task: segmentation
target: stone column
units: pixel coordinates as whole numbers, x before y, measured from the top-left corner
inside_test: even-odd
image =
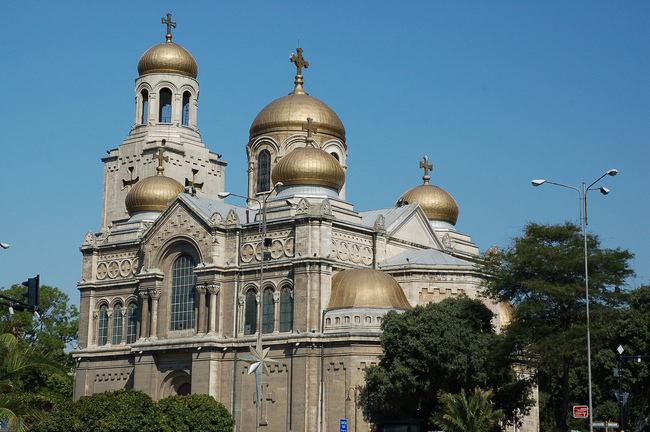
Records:
[[[197,334],[206,334],[206,284],[196,284],[196,290],[199,295],[199,304],[197,318]]]
[[[210,294],[209,307],[208,315],[209,317],[209,326],[208,330],[211,334],[217,331],[216,320],[217,300],[217,296],[220,291],[220,284],[210,284],[206,285],[207,289]]]
[[[150,321],[149,310],[149,295],[148,291],[139,291],[139,295],[142,301],[141,316],[140,339],[145,339],[149,337],[149,325]]]
[[[113,309],[108,309],[107,312],[107,345],[112,345],[113,327]]]
[[[149,290],[149,294],[152,300],[151,313],[151,324],[150,339],[157,339],[157,331],[158,309],[158,301],[161,295],[162,290],[158,289],[152,289],[154,290]]]

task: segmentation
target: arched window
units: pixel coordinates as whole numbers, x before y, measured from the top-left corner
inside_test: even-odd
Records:
[[[189,122],[190,97],[191,96],[190,92],[185,91],[183,94],[182,116],[182,125],[187,126],[188,126]]]
[[[265,149],[261,151],[258,157],[257,193],[264,192],[271,190],[270,189],[271,159],[271,155],[269,151]]]
[[[251,289],[246,293],[245,306],[245,311],[244,334],[256,334],[257,312],[257,305],[256,294],[255,290]]]
[[[141,115],[141,123],[143,124],[147,124],[148,120],[149,98],[149,94],[147,90],[143,89],[141,93],[142,110]]]
[[[120,304],[116,304],[113,311],[112,328],[112,344],[117,345],[121,343],[122,339],[122,326],[123,322],[122,311],[122,307]]]
[[[280,332],[287,332],[292,331],[293,327],[293,294],[292,290],[290,286],[284,286],[281,291],[280,298]]]
[[[136,304],[132,303],[127,307],[127,341],[126,339],[127,344],[131,344],[135,342],[137,338],[137,322],[138,318],[137,313],[137,308]]]
[[[195,277],[194,273],[195,263],[191,257],[186,255],[181,255],[174,263],[172,269],[172,287],[171,310],[171,318],[170,320],[171,330],[182,330],[194,328],[195,320]]]
[[[330,154],[338,161],[340,162],[340,160],[339,155],[335,152],[331,152]]]
[[[160,89],[159,106],[159,122],[166,123],[171,123],[171,119],[172,107],[171,105],[172,101],[172,94],[171,90],[167,88]]]
[[[106,305],[102,305],[99,310],[98,319],[98,325],[97,346],[103,346],[107,344],[108,328],[108,308]]]
[[[262,325],[263,333],[272,333],[274,329],[274,321],[275,317],[273,293],[273,288],[267,288],[264,290],[263,301],[263,323]]]

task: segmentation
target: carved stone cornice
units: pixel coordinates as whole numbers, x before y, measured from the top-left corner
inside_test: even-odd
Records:
[[[219,293],[221,288],[221,284],[219,283],[215,284],[206,284],[206,287],[208,291],[211,295],[215,295]]]

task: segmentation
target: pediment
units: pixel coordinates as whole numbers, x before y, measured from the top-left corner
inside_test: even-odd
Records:
[[[388,226],[386,228],[389,238],[423,246],[428,248],[443,249],[442,244],[431,227],[427,218],[423,210],[419,205],[414,207],[412,211],[406,212]]]

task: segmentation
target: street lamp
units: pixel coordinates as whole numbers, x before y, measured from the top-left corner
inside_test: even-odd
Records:
[[[584,179],[582,182],[582,190],[576,187],[566,185],[549,181],[544,179],[532,180],[532,186],[537,187],[546,183],[576,190],[579,194],[580,210],[580,217],[583,231],[584,243],[585,288],[586,308],[587,347],[588,373],[588,396],[589,416],[590,432],[593,432],[592,386],[591,369],[590,325],[589,304],[588,260],[587,237],[587,233],[586,228],[588,223],[587,210],[587,193],[591,190],[598,190],[604,195],[609,194],[609,189],[603,187],[591,189],[596,183],[606,176],[614,176],[619,172],[615,169],[610,169],[587,187],[586,188]]]
[[[261,405],[261,374],[264,373],[268,375],[267,362],[274,362],[276,361],[268,358],[268,348],[264,350],[262,346],[262,341],[264,302],[263,292],[264,274],[265,249],[266,245],[266,231],[267,201],[273,192],[283,187],[283,182],[277,182],[271,190],[264,193],[261,200],[254,197],[248,197],[228,192],[224,192],[218,193],[218,197],[222,199],[232,195],[241,198],[253,200],[258,203],[261,214],[260,227],[261,237],[260,282],[259,286],[260,302],[261,306],[258,312],[257,344],[256,348],[250,347],[251,356],[242,359],[252,364],[249,368],[249,374],[254,372],[256,375],[257,395],[256,412],[256,431],[259,432]]]

